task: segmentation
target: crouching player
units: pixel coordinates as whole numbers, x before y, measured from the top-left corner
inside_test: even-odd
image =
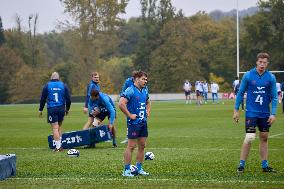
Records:
[[[246,118],[245,122],[246,130],[246,135],[241,150],[239,168],[238,166],[237,172],[240,173],[244,172],[245,165],[250,149],[252,141],[256,138],[256,126],[260,130],[259,135],[260,143],[259,145],[260,155],[262,162],[261,164],[263,172],[276,172],[273,168],[269,166],[268,161],[268,141],[269,129],[276,118],[275,116],[277,108],[276,78],[273,74],[266,70],[268,64],[269,56],[267,53],[259,53],[257,56],[256,67],[247,72],[243,77],[236,101],[233,117],[236,122],[240,121],[239,120],[239,107],[241,102],[242,102],[245,91],[247,91],[246,110]],[[271,113],[269,106],[271,102]]]
[[[116,140],[116,131],[114,126],[114,122],[116,117],[116,111],[115,106],[112,100],[108,95],[98,91],[99,90],[92,89],[91,92],[88,104],[89,115],[93,117],[93,125],[94,127],[99,126],[102,121],[108,116],[109,121],[108,126],[109,129],[112,135],[113,141],[113,147],[117,147]]]
[[[128,138],[128,144],[124,154],[124,165],[123,176],[133,177],[130,170],[130,166],[132,158],[132,154],[136,146],[138,145],[137,155],[136,158],[137,162],[136,165],[138,169],[138,174],[146,176],[150,174],[143,170],[142,165],[144,158],[144,151],[146,140],[148,136],[147,121],[147,117],[149,117],[150,109],[150,104],[148,91],[146,87],[147,81],[147,75],[144,71],[139,71],[133,75],[134,80],[134,84],[126,89],[122,94],[119,101],[119,107],[124,114],[125,114],[127,118]]]

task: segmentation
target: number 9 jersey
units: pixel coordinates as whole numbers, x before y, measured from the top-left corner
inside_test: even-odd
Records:
[[[130,125],[135,125],[143,123],[146,123],[147,121],[146,105],[149,98],[148,88],[146,87],[145,87],[140,90],[134,85],[133,85],[129,87],[120,95],[123,97],[127,99],[128,100],[127,107],[128,111],[132,114],[136,114],[136,116],[137,116],[135,120],[131,120],[130,118],[127,118],[127,124]]]

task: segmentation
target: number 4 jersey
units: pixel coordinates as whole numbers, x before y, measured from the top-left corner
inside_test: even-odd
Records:
[[[147,122],[146,105],[147,101],[149,98],[148,90],[147,87],[143,88],[140,90],[136,87],[133,85],[129,87],[122,93],[122,97],[126,98],[128,100],[127,107],[128,111],[132,114],[136,114],[137,116],[135,120],[131,120],[130,118],[127,118],[127,124],[130,125],[135,125]]]
[[[276,115],[277,103],[276,80],[274,75],[268,71],[266,71],[261,75],[259,75],[255,68],[245,73],[242,80],[239,92],[238,91],[235,109],[238,109],[245,91],[247,92],[246,107],[246,117],[257,117],[262,118],[269,117],[271,113],[272,115]],[[269,105],[271,101],[272,107],[270,114],[270,109]]]

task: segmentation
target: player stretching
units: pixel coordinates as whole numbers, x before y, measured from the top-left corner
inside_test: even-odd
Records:
[[[259,136],[260,142],[259,147],[262,163],[261,163],[263,172],[276,172],[273,168],[269,166],[268,161],[268,141],[269,129],[271,125],[276,119],[277,101],[276,84],[276,80],[273,74],[266,70],[268,63],[269,59],[269,55],[266,53],[259,53],[257,56],[256,67],[245,73],[243,77],[239,91],[237,95],[233,117],[233,118],[237,123],[239,120],[239,107],[244,95],[245,91],[247,91],[246,109],[245,127],[246,131],[246,135],[241,150],[239,168],[238,166],[237,172],[240,173],[244,172],[245,164],[249,154],[251,143],[256,137],[256,126],[259,130]],[[269,103],[271,103],[272,108],[270,113]]]
[[[130,170],[130,166],[132,158],[132,154],[137,144],[138,146],[137,154],[136,158],[137,162],[136,165],[138,169],[138,174],[146,176],[150,174],[143,170],[142,165],[144,158],[144,151],[146,140],[148,136],[147,121],[147,117],[149,117],[150,109],[150,104],[148,91],[146,87],[147,81],[147,74],[142,71],[138,71],[134,76],[134,85],[129,87],[123,92],[119,101],[119,107],[123,113],[127,116],[128,138],[128,144],[124,154],[124,163],[125,165],[122,176],[133,177]]]

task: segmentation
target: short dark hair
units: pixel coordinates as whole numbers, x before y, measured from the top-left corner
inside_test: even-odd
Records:
[[[264,59],[262,58],[267,58],[268,62],[270,57],[268,53],[262,52],[260,53],[259,52],[257,56],[257,60],[260,58]]]
[[[98,75],[99,75],[99,73],[95,71],[91,73],[91,75],[92,77]]]
[[[135,70],[133,71],[132,72],[132,77],[134,77],[134,75],[139,71]]]
[[[133,75],[134,79],[137,78],[141,78],[143,76],[148,77],[146,72],[139,70],[141,71],[138,71]]]
[[[90,93],[91,97],[95,97],[99,96],[99,91],[95,89],[92,89]]]

